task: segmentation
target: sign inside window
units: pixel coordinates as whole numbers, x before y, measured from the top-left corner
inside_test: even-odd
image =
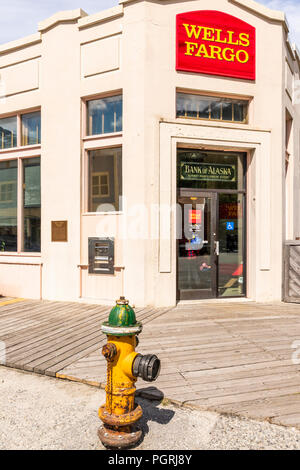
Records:
[[[176,31],[177,35],[176,54],[176,70],[178,70],[251,80],[255,80],[256,67],[255,63],[256,45],[256,32],[255,28],[243,21],[231,15],[221,12],[208,10],[187,12],[177,15],[177,20]]]
[[[192,224],[201,224],[202,220],[202,212],[201,210],[197,210],[193,209],[189,211],[189,223]]]
[[[235,165],[215,164],[210,164],[194,162],[186,162],[182,161],[184,162],[180,162],[180,179],[186,181],[193,180],[202,181],[206,180],[217,181],[229,181],[233,182],[236,181],[236,172]]]

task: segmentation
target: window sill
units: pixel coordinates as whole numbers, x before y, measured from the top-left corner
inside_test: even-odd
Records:
[[[4,154],[11,153],[21,152],[31,150],[41,149],[41,144],[36,144],[34,145],[30,145],[15,147],[3,149],[0,149],[0,156]]]
[[[41,260],[41,254],[36,254],[36,253],[28,255],[29,254],[19,253],[21,254],[10,252],[1,252],[0,255],[0,265],[5,265],[28,266],[40,266],[40,267],[44,264]]]
[[[109,133],[93,135],[83,137],[83,141],[86,142],[95,140],[104,139],[115,137],[122,137],[123,135],[123,131],[118,131],[120,132]]]
[[[249,123],[247,124],[226,122],[224,121],[211,121],[202,119],[184,118],[177,118],[173,119],[165,118],[161,118],[159,122],[162,124],[171,124],[197,126],[217,128],[239,129],[257,132],[271,132],[271,129],[265,128],[256,127]]]
[[[1,251],[0,253],[0,257],[3,256],[9,257],[7,256],[14,257],[29,257],[27,258],[34,257],[41,257],[41,253],[35,252],[27,252],[29,253],[23,252],[20,253],[16,252],[9,252]]]
[[[88,216],[111,215],[122,215],[125,213],[122,211],[107,211],[105,212],[88,212],[82,213],[82,216]]]

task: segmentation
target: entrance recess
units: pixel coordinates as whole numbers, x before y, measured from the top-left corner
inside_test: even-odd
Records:
[[[177,284],[178,300],[188,300],[227,297],[242,297],[246,295],[245,288],[245,204],[246,192],[244,186],[244,155],[178,149],[177,244]]]

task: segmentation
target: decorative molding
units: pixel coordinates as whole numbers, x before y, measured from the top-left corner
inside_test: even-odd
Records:
[[[27,36],[18,40],[13,41],[0,45],[0,55],[5,54],[9,52],[31,46],[40,42],[41,42],[41,35],[40,33],[36,33],[29,36]]]
[[[84,17],[78,20],[78,28],[81,29],[96,25],[97,24],[107,21],[112,20],[118,17],[123,16],[124,13],[122,4],[120,5],[115,7],[99,12],[95,14]]]
[[[73,22],[83,17],[88,16],[86,12],[79,8],[74,10],[61,11],[55,14],[49,18],[38,23],[38,31],[40,32],[44,32],[50,28],[62,22]]]

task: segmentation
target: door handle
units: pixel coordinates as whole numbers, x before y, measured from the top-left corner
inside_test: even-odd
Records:
[[[215,255],[219,256],[219,241],[215,241],[214,244],[215,242]]]

